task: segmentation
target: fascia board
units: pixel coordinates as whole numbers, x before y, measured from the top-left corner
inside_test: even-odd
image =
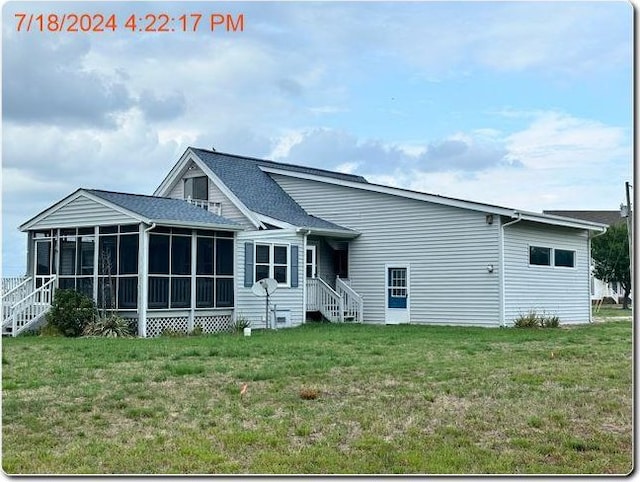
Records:
[[[166,197],[171,190],[184,173],[189,161],[193,160],[195,161],[194,157],[197,157],[195,153],[189,147],[186,150],[152,195],[157,196]]]
[[[258,213],[252,211],[255,216],[260,222],[270,224],[282,229],[292,229],[297,227],[291,224],[271,217]]]
[[[150,222],[158,225],[176,227],[190,228],[199,229],[204,229],[208,230],[215,229],[230,231],[241,231],[244,229],[238,225],[221,224],[211,223],[205,223],[189,222],[170,220],[154,219]]]
[[[80,197],[85,197],[104,206],[114,210],[132,218],[140,222],[151,223],[149,219],[129,210],[123,208],[115,204],[100,197],[93,195],[81,188],[80,188],[52,206],[46,209],[28,221],[24,223],[19,227],[20,231],[27,231],[35,226],[40,221]]]
[[[541,215],[536,213],[520,212],[521,216],[521,219],[528,221],[558,226],[602,232],[606,229],[607,225],[599,223],[594,223],[586,221],[575,220],[571,218],[566,218],[558,216],[548,215]]]

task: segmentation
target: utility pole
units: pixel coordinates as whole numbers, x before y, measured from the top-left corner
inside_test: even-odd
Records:
[[[630,265],[630,274],[631,292],[634,293],[634,272],[633,270],[634,266],[633,257],[633,226],[632,221],[633,211],[631,203],[630,189],[633,187],[628,181],[625,182],[626,198],[627,205],[626,208],[626,219],[628,234],[629,255]],[[634,294],[634,299],[637,296]]]

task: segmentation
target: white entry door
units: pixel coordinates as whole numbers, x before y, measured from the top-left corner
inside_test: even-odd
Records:
[[[385,318],[387,324],[394,324],[409,323],[410,319],[410,306],[409,265],[388,265],[385,266],[386,289]]]
[[[305,270],[306,278],[317,278],[317,266],[316,245],[311,245],[306,247],[305,264]]]

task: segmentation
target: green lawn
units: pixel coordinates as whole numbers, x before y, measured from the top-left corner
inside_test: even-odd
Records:
[[[147,339],[71,339],[36,337],[3,338],[3,469],[8,473],[136,473],[140,474],[285,473],[329,474],[334,473],[520,473],[628,473],[632,468],[632,326],[629,321],[614,321],[578,327],[540,330],[404,326],[312,325],[276,332],[255,332],[250,338],[234,335]],[[248,382],[247,394],[240,396],[242,383]]]

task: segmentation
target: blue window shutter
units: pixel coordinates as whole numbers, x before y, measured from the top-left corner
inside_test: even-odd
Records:
[[[299,281],[299,275],[298,270],[299,272],[298,251],[298,246],[291,246],[291,287],[298,287]]]
[[[254,244],[250,242],[245,242],[245,251],[244,274],[244,287],[252,287],[253,283],[254,259]]]

